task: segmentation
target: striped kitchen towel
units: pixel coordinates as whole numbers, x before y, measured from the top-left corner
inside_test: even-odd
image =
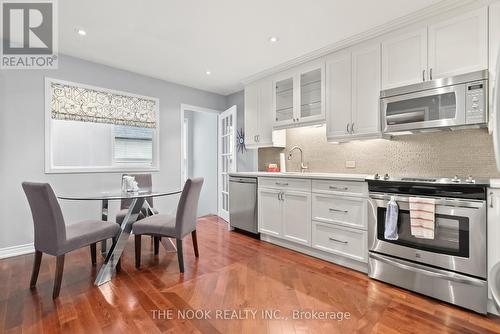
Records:
[[[411,233],[414,237],[418,238],[429,239],[434,239],[435,225],[435,199],[430,198],[410,197],[409,200],[410,213]]]

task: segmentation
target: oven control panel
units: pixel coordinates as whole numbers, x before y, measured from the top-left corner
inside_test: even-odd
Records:
[[[486,112],[487,100],[487,83],[486,79],[481,81],[466,83],[466,124],[479,124],[487,122]]]

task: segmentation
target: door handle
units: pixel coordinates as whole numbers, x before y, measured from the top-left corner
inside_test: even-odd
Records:
[[[430,68],[430,80],[433,80],[433,70],[434,69]]]
[[[329,240],[332,241],[344,244],[348,244],[348,241],[339,240],[334,238],[329,237]]]
[[[493,202],[493,192],[490,192],[490,203],[489,207],[492,208],[494,207]]]
[[[329,186],[329,189],[332,190],[342,190],[347,191],[348,189],[348,187],[343,187]]]
[[[329,208],[330,213],[331,212],[335,212],[348,213],[348,210],[344,210],[332,208]]]
[[[422,72],[422,81],[425,81],[425,69],[423,69]]]
[[[354,124],[356,123],[352,122],[351,127],[351,134],[355,133],[354,132]]]
[[[349,130],[349,123],[347,123],[346,126],[346,133],[350,134],[348,133],[350,133]]]

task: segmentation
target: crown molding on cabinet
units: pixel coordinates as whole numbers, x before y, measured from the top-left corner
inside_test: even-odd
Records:
[[[498,0],[445,0],[433,5],[422,9],[375,27],[359,34],[357,34],[304,55],[257,73],[242,80],[242,84],[245,85],[278,72],[283,71],[304,63],[367,40],[378,37],[413,24],[429,19],[433,17],[470,4],[477,3],[487,5]]]

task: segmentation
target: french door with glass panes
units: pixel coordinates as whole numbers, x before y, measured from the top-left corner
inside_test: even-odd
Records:
[[[219,115],[218,126],[218,156],[218,190],[219,194],[218,207],[218,215],[225,220],[229,222],[229,173],[236,172],[236,157],[235,153],[236,135],[236,115],[237,109],[235,105],[231,107]]]

